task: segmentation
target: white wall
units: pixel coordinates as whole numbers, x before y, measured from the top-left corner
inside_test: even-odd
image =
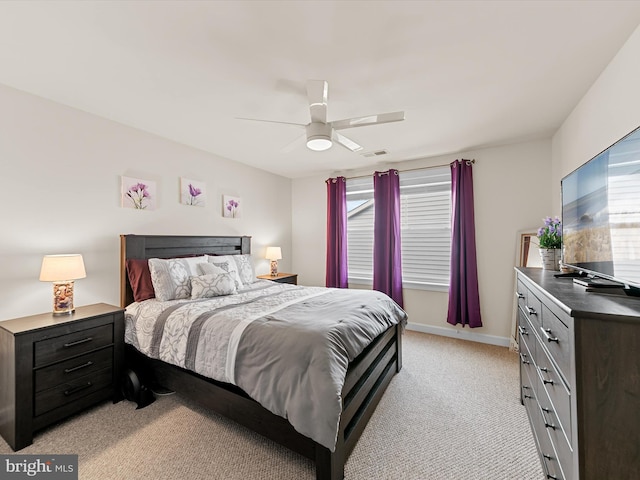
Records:
[[[394,165],[399,169],[448,163],[456,158],[476,158],[478,162],[474,169],[474,182],[476,206],[476,229],[479,264],[480,298],[484,327],[471,330],[478,340],[489,341],[508,337],[512,315],[513,273],[517,231],[538,227],[543,216],[561,214],[560,179],[640,125],[640,25],[550,140],[488,149]],[[325,251],[325,200],[324,177],[293,180],[293,242],[295,246],[293,267],[300,275],[301,281],[316,285],[324,285],[324,255],[315,254],[320,247]],[[446,322],[447,294],[405,289],[405,306],[414,328],[446,334],[470,330],[450,327]],[[314,222],[315,217],[321,217],[324,222]]]
[[[608,147],[640,125],[640,49],[640,26],[639,26],[564,122],[552,139],[553,184],[559,184],[563,177]],[[556,205],[561,206],[559,193],[554,200]]]
[[[560,214],[551,210],[552,185],[549,179],[551,172],[551,140],[540,140],[531,142],[472,151],[433,158],[403,162],[393,165],[394,168],[404,169],[447,164],[458,158],[475,158],[474,175],[475,214],[481,311],[484,327],[474,329],[454,327],[446,323],[448,293],[404,289],[404,302],[412,328],[449,335],[473,336],[487,342],[508,345],[512,317],[514,270],[517,232],[526,229],[538,230],[544,216]],[[293,242],[294,246],[293,267],[298,274],[300,283],[312,285],[324,285],[326,241],[326,187],[324,181],[329,176],[295,179],[292,186]],[[367,172],[360,171],[344,174],[350,176],[372,173],[382,168],[378,165]]]
[[[268,273],[268,262],[262,259],[267,245],[281,245],[284,259],[280,261],[280,271],[291,271],[291,180],[216,156],[0,85],[0,155],[2,167],[0,178],[1,229],[0,242],[0,320],[50,311],[52,307],[52,286],[38,281],[42,255],[59,253],[82,253],[88,277],[76,282],[75,302],[77,306],[99,302],[119,304],[119,235],[127,233],[146,234],[250,235],[258,273]],[[120,208],[120,178],[121,174],[156,181],[158,190],[158,207],[154,212]],[[205,208],[184,206],[179,203],[179,177],[206,182],[208,200]],[[243,202],[243,218],[231,219],[222,217],[222,194],[240,196]]]

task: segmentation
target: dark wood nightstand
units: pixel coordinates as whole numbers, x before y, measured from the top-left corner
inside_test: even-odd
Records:
[[[261,279],[274,281],[280,283],[287,283],[297,285],[297,274],[285,273],[278,273],[277,276],[267,275],[260,275],[256,277]]]
[[[0,434],[15,451],[32,444],[34,432],[108,398],[112,398],[115,403],[121,399],[119,386],[124,360],[124,309],[102,303],[77,308],[73,314],[55,316],[51,313],[31,316],[0,322]]]

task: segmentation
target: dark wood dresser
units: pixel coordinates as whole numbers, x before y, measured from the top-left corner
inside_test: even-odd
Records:
[[[554,278],[558,272],[532,268],[517,268],[518,330],[520,357],[521,399],[527,410],[545,475],[550,479],[628,480],[640,478],[640,299],[597,292],[588,292],[584,287],[574,284],[572,278]]]
[[[0,434],[15,451],[32,444],[34,432],[105,399],[112,398],[114,402],[120,399],[118,383],[122,373],[124,354],[124,310],[107,304],[97,304],[78,308],[71,315],[55,316],[51,313],[26,317],[0,322]]]

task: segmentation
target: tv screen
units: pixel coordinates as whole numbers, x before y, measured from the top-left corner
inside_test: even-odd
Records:
[[[640,287],[640,127],[562,179],[562,215],[563,231],[562,260],[563,264],[585,273],[612,280],[634,287]]]

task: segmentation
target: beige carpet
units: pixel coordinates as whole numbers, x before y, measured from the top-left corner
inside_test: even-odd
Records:
[[[514,480],[543,479],[524,407],[520,406],[518,388],[518,356],[504,348],[407,331],[404,337],[404,368],[393,380],[346,465],[344,477],[348,480],[391,479]],[[223,418],[202,409],[175,395],[160,398],[149,407],[136,411],[134,403],[103,404],[36,435],[34,444],[19,453],[79,454],[80,480],[124,479],[192,480],[201,479],[258,479],[299,480],[316,478],[313,463]],[[7,444],[0,438],[0,454],[12,453]]]

